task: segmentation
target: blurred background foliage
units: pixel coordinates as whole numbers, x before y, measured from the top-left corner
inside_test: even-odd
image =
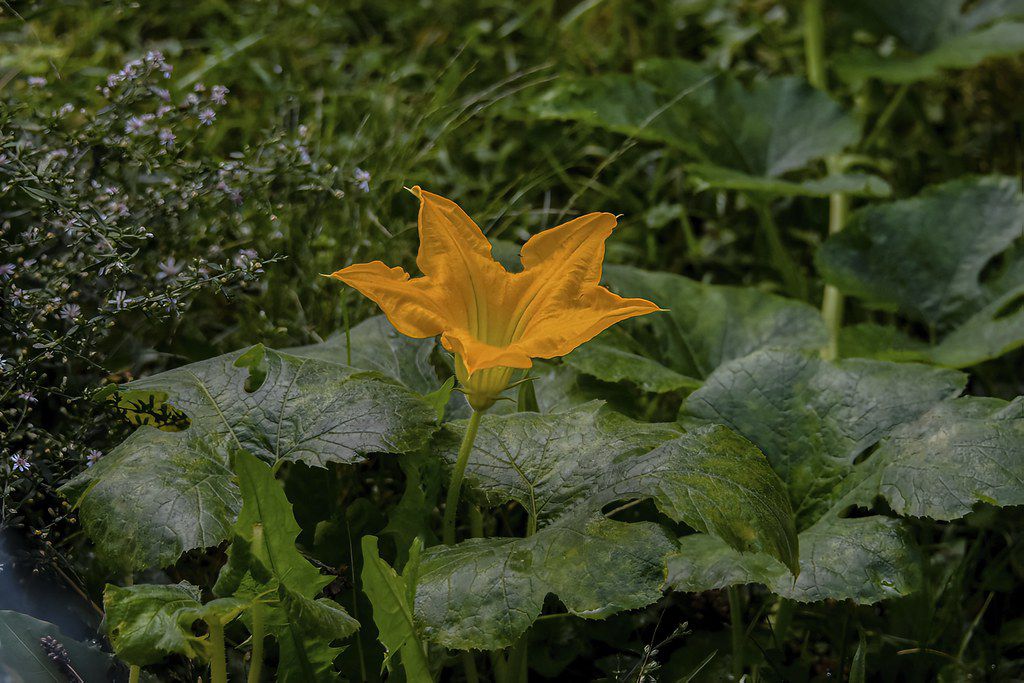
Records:
[[[5,521],[21,532],[6,539],[18,561],[88,596],[103,572],[74,554],[73,514],[52,495],[53,488],[117,440],[108,412],[81,399],[98,385],[212,356],[258,341],[277,348],[316,342],[371,313],[371,304],[319,276],[350,263],[380,258],[392,265],[414,266],[416,202],[401,188],[418,184],[459,201],[492,239],[518,244],[529,235],[590,210],[623,214],[608,261],[796,295],[818,307],[823,287],[813,256],[828,234],[829,202],[822,191],[750,192],[695,165],[702,154],[725,165],[719,150],[735,142],[730,124],[757,110],[728,111],[711,94],[729,83],[755,88],[780,75],[807,79],[803,3],[792,0],[498,0],[178,2],[0,1],[0,171],[1,263],[30,271],[53,244],[25,242],[27,231],[60,218],[43,191],[102,183],[74,197],[102,213],[107,181],[128,189],[164,178],[163,201],[181,200],[184,176],[212,198],[188,203],[124,252],[122,279],[84,267],[74,289],[84,303],[80,354],[29,365],[22,318],[14,316],[14,290],[43,292],[32,306],[62,308],[67,289],[51,291],[65,262],[55,256],[30,285],[4,276],[2,389]],[[855,209],[889,190],[892,198],[910,197],[930,185],[972,174],[1021,174],[1024,113],[1024,5],[1013,0],[890,2],[826,2],[823,18],[828,91],[852,125],[851,145],[830,143],[778,176],[797,183],[825,177],[839,161],[881,183],[851,200]],[[1021,674],[1024,622],[1004,613],[989,624],[991,591],[1020,579],[1015,512],[982,511],[956,527],[921,524],[919,539],[945,561],[930,567],[927,591],[884,607],[825,606],[800,611],[802,642],[785,643],[764,654],[782,681],[842,676],[853,655],[851,612],[885,644],[870,669],[890,681],[906,676],[1005,680]],[[654,676],[673,681],[728,642],[721,594],[677,595],[668,606],[603,622],[538,626],[535,671],[556,675]],[[160,158],[156,124],[133,135],[124,129],[137,111],[113,107],[103,88],[109,77],[155,50],[174,70],[157,81],[181,118],[174,158]],[[335,534],[341,541],[380,529],[401,475],[393,464],[378,469],[289,479],[289,488],[355,500]],[[1020,351],[974,368],[973,392],[1009,398],[1024,392]],[[59,174],[15,172],[11,161],[79,144],[93,159],[68,186]],[[887,323],[920,340],[934,332],[919,322],[849,302],[847,323]],[[701,72],[682,89],[646,68],[661,59],[691,61]],[[166,265],[192,266],[174,310],[166,310]],[[226,103],[205,123],[189,94],[209,98],[214,84],[227,88]],[[154,226],[146,195],[136,193],[123,223],[134,228]],[[657,622],[689,621],[694,635],[680,635],[655,654],[642,649],[672,633]],[[672,118],[710,97],[703,119]],[[137,307],[104,304],[123,289]],[[96,149],[121,149],[121,164],[110,164]],[[26,475],[7,464],[19,454],[33,465]],[[99,120],[105,128],[99,139],[79,136]],[[649,103],[634,88],[652,77]],[[727,125],[715,138],[707,126],[718,117]],[[71,104],[61,123],[47,114]],[[713,663],[702,675],[726,674]],[[802,126],[786,144],[800,144]]]

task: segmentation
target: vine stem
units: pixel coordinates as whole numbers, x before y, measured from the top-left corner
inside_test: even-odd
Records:
[[[459,450],[458,457],[451,476],[447,493],[442,528],[443,541],[445,545],[454,545],[456,538],[456,522],[462,484],[466,467],[477,433],[482,413],[475,409],[471,416]]]
[[[247,683],[259,683],[263,661],[263,653],[265,629],[263,607],[258,603],[253,605],[251,612],[252,626],[252,633],[251,635],[253,644],[251,654],[250,664],[247,679]]]
[[[803,11],[805,57],[808,82],[814,87],[827,93],[828,87],[825,65],[823,0],[804,0]],[[835,360],[838,356],[838,342],[843,316],[844,302],[842,292],[830,285],[825,285],[822,302],[822,313],[828,334],[828,340],[820,355],[827,360]],[[832,193],[829,198],[829,216],[828,231],[831,236],[842,230],[845,224],[849,206],[849,197],[842,193]],[[830,174],[840,171],[842,164],[838,158],[831,157],[825,161]]]
[[[128,683],[139,683],[141,670],[141,667],[137,665],[130,665]]]
[[[737,681],[742,677],[744,668],[744,659],[743,655],[745,636],[745,631],[742,619],[742,601],[739,586],[728,586],[727,591],[730,613],[730,624],[732,655],[732,665],[734,677]]]
[[[226,654],[224,636],[224,626],[218,621],[214,619],[208,622],[210,641],[212,648],[212,656],[210,666],[210,679],[211,683],[227,683]]]

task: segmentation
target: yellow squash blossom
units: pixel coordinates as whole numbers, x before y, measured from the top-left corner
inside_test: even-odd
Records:
[[[608,213],[591,213],[530,237],[521,250],[522,272],[510,273],[491,256],[491,246],[481,230],[457,204],[443,197],[416,188],[411,191],[421,200],[418,221],[420,244],[416,264],[424,276],[413,278],[401,267],[389,267],[380,261],[352,265],[331,274],[377,303],[397,330],[410,337],[423,338],[440,335],[443,347],[454,354],[457,376],[471,406],[479,412],[488,408],[509,384],[513,370],[532,367],[532,359],[563,356],[619,321],[661,310],[652,302],[637,298],[622,298],[599,285],[606,242],[616,224],[616,217]]]

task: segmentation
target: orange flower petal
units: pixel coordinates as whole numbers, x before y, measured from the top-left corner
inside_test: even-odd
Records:
[[[446,349],[460,357],[465,366],[467,373],[471,375],[477,371],[497,367],[508,367],[524,369],[532,366],[532,361],[530,355],[522,350],[521,345],[513,343],[507,346],[498,346],[486,343],[465,332],[460,333],[448,331],[442,337],[442,344]]]
[[[577,297],[565,299],[554,297],[548,300],[548,305],[534,313],[527,322],[519,343],[523,351],[533,358],[551,358],[565,355],[614,324],[626,319],[651,313],[661,310],[656,304],[640,298],[623,298],[600,286],[594,285],[578,293]]]
[[[478,227],[460,207],[452,201],[414,186],[412,191],[421,201],[418,219],[420,242],[416,265],[438,290],[445,293],[446,328],[462,328],[480,332],[484,339],[493,342],[499,341],[500,331],[494,325],[488,300],[501,300],[509,274],[491,255],[491,245]]]
[[[351,286],[376,303],[399,332],[413,338],[423,338],[435,336],[441,333],[445,327],[444,307],[435,298],[425,278],[411,279],[404,269],[398,267],[390,268],[381,261],[375,261],[363,264],[355,264],[334,272],[331,276]]]
[[[524,245],[520,253],[520,258],[525,270],[543,269],[548,272],[555,269],[564,270],[576,267],[582,268],[579,281],[597,284],[601,276],[606,241],[617,223],[616,217],[609,213],[591,213],[533,235]]]

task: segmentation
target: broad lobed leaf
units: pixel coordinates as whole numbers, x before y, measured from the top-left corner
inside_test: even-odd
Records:
[[[806,168],[810,162],[837,153],[858,140],[857,122],[825,94],[797,78],[781,77],[760,80],[747,87],[728,74],[717,73],[704,66],[681,59],[651,59],[638,64],[633,75],[611,74],[603,76],[562,79],[531,106],[532,113],[540,118],[576,121],[638,138],[662,142],[682,150],[695,161],[687,168],[701,186],[728,188],[787,195],[824,196],[833,191],[880,196],[889,194],[889,186],[879,178],[862,174],[806,180],[782,180],[784,174]]]
[[[67,484],[62,490],[79,505],[83,524],[109,563],[131,570],[172,563],[185,550],[213,545],[223,541],[239,507],[238,491],[230,476],[231,454],[244,447],[266,462],[293,461],[321,467],[331,462],[356,463],[372,453],[401,453],[419,447],[436,428],[434,409],[414,392],[387,379],[337,363],[289,355],[256,346],[129,383],[124,400],[138,404],[148,398],[171,405],[188,417],[188,428],[175,433],[144,425],[96,465]],[[126,527],[134,532],[130,537],[123,534]]]
[[[548,593],[557,595],[569,612],[586,618],[604,618],[618,611],[646,606],[661,597],[664,581],[664,557],[674,549],[674,543],[660,526],[650,523],[624,524],[595,515],[579,517],[571,516],[547,526],[528,538],[471,539],[454,546],[439,546],[425,550],[416,583],[415,610],[417,623],[425,637],[446,647],[458,649],[496,649],[509,646],[538,618]]]
[[[675,546],[661,526],[648,522],[627,524],[602,517],[602,509],[616,503],[650,498],[670,518],[721,538],[729,545],[744,551],[763,551],[796,570],[798,551],[791,510],[783,485],[754,445],[724,427],[711,425],[684,434],[669,426],[638,423],[591,403],[564,412],[549,414],[523,413],[484,416],[466,470],[466,482],[494,506],[514,499],[539,521],[539,531],[528,538],[475,540],[425,550],[416,589],[416,616],[425,635],[447,647],[492,649],[509,645],[537,618],[548,593],[554,593],[573,614],[594,618],[648,604],[659,597],[664,581],[664,558]],[[458,433],[448,440],[442,452],[451,463],[457,456]]]
[[[962,391],[966,378],[958,372],[914,364],[900,364],[854,359],[829,364],[814,355],[778,350],[762,350],[722,366],[686,401],[685,409],[690,415],[727,424],[757,444],[786,483],[801,526],[807,526],[832,505],[835,488],[852,470],[855,458],[896,427],[921,415],[938,402]]]

